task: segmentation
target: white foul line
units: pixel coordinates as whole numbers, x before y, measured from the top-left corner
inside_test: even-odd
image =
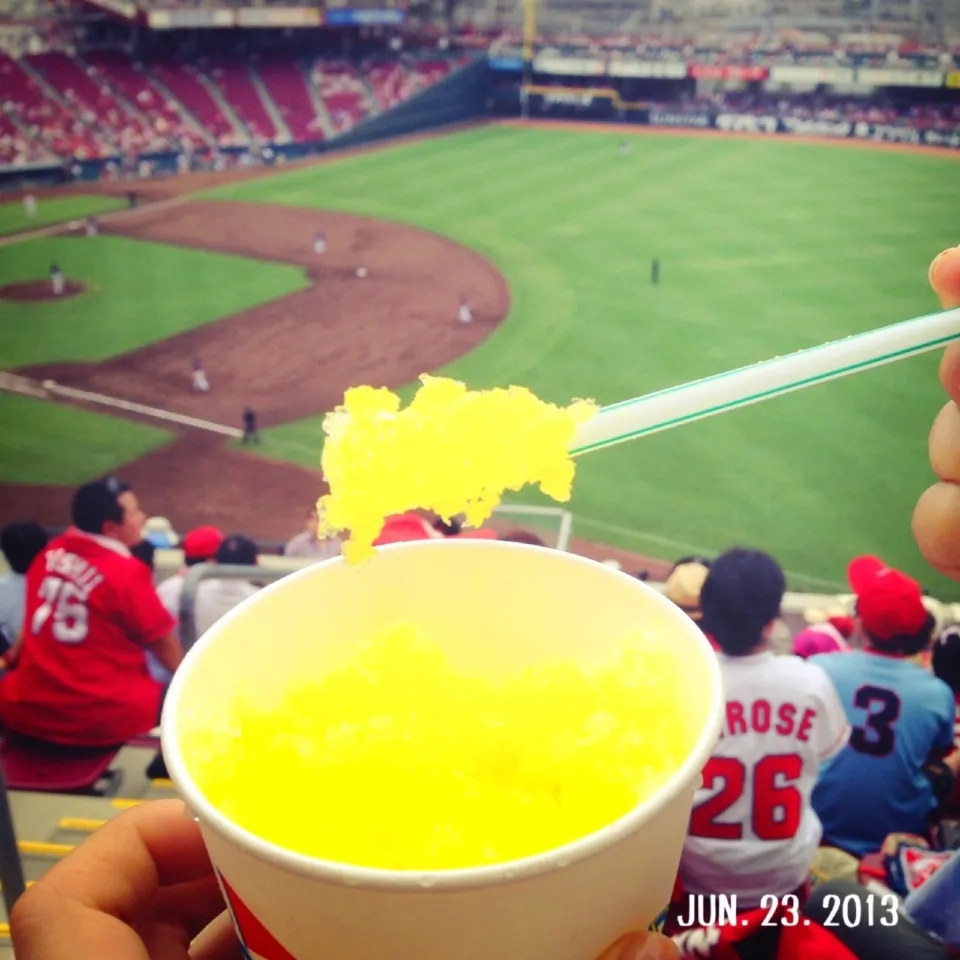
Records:
[[[59,384],[52,380],[45,380],[41,385],[22,377],[0,376],[0,388],[39,397],[57,396],[101,405],[233,438],[242,438],[243,434],[242,430],[202,419],[133,402]]]
[[[184,194],[156,201],[148,201],[133,208],[122,208],[95,215],[101,223],[110,223],[131,219],[146,213],[152,213],[180,205],[193,199],[193,194]],[[61,234],[75,232],[82,229],[83,220],[64,220],[46,226],[19,232],[0,237],[0,247],[16,244]],[[96,196],[108,196],[105,194],[96,194]]]

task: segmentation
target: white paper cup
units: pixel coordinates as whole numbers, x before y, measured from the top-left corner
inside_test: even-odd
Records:
[[[162,719],[163,748],[172,778],[201,827],[212,860],[220,876],[241,940],[256,960],[591,960],[625,931],[646,928],[668,902],[701,769],[718,737],[723,702],[718,664],[704,636],[678,608],[637,579],[581,557],[523,544],[476,540],[403,543],[382,548],[371,562],[354,568],[337,559],[306,568],[266,588],[219,621],[188,654],[170,686]],[[402,872],[348,866],[289,852],[231,823],[201,794],[182,756],[179,739],[199,715],[218,716],[239,684],[269,693],[348,661],[354,643],[400,621],[414,622],[429,638],[444,645],[453,664],[497,677],[551,657],[587,662],[604,658],[639,625],[668,633],[686,663],[683,694],[699,736],[690,755],[660,791],[611,825],[553,851],[504,864],[448,871]],[[283,817],[283,796],[277,795],[277,817]],[[317,798],[317,816],[323,817],[322,797]]]

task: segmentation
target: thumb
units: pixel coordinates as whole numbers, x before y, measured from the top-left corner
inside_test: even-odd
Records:
[[[676,945],[669,938],[657,933],[633,933],[625,936],[616,941],[598,960],[679,960],[681,955]]]

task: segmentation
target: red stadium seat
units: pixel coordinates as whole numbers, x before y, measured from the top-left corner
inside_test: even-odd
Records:
[[[104,795],[115,793],[121,778],[121,771],[111,771],[110,766],[121,747],[89,748],[68,747],[50,743],[8,732],[0,733],[0,760],[8,789],[41,792]]]

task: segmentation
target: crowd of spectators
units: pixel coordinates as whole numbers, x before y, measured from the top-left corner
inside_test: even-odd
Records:
[[[392,107],[445,76],[452,67],[452,61],[403,56],[354,62],[317,60],[307,72],[295,58],[263,60],[259,90],[253,79],[262,62],[257,56],[155,60],[143,65],[120,51],[95,51],[80,55],[69,47],[31,44],[27,51],[0,51],[0,81],[5,97],[0,112],[0,165],[69,160],[111,159],[124,168],[136,170],[141,157],[170,151],[185,156],[187,169],[204,149],[317,140],[349,129],[367,116]],[[273,115],[262,97],[272,98]],[[273,117],[281,117],[287,129],[283,130]]]
[[[785,645],[774,641],[786,585],[781,567],[765,552],[736,548],[716,558],[684,557],[675,564],[663,588],[665,596],[701,627],[717,654],[726,698],[722,733],[696,796],[665,930],[679,935],[695,895],[736,894],[744,917],[771,897],[803,903],[823,848],[832,848],[834,874],[878,878],[863,866],[886,848],[926,851],[944,843],[944,825],[959,815],[960,628],[940,629],[918,582],[873,557],[855,558],[847,571],[855,606],[852,613],[826,613]],[[243,579],[210,577],[198,584],[194,612],[197,636],[257,591],[258,546],[248,537],[205,526],[179,535],[166,518],[147,518],[132,489],[115,477],[80,486],[73,499],[70,528],[51,540],[36,522],[13,523],[0,532],[0,545],[11,571],[0,579],[0,725],[16,734],[68,746],[105,748],[146,733],[156,725],[165,690],[184,653],[179,628],[185,575],[198,564],[238,565],[250,571]],[[448,537],[498,538],[493,529],[469,530],[422,510],[387,518],[378,544]],[[321,534],[316,506],[282,550],[285,556],[316,563],[338,554],[340,541]],[[878,879],[901,895],[911,895],[921,882],[896,869],[897,856],[886,850]],[[155,585],[155,551],[181,549],[184,567]],[[942,850],[935,868],[954,871],[960,854]],[[519,530],[502,538],[542,545],[537,537]],[[150,765],[151,774],[164,772],[160,758]]]
[[[960,66],[960,46],[923,45],[893,36],[868,33],[835,39],[824,34],[787,31],[773,35],[758,33],[729,33],[697,36],[678,33],[666,36],[655,33],[624,33],[596,36],[585,34],[544,34],[537,37],[537,48],[573,55],[587,54],[619,60],[636,60],[724,65],[854,67],[921,70],[956,69]],[[468,30],[457,36],[457,42],[471,46],[484,45],[498,52],[520,50],[523,40],[518,30],[501,30],[482,32]]]
[[[938,870],[956,870],[960,792],[956,787],[960,758],[960,627],[939,625],[918,582],[873,557],[855,558],[847,570],[854,608],[808,615],[809,625],[784,644],[781,609],[786,583],[780,565],[763,551],[735,548],[715,558],[685,557],[677,561],[663,587],[664,595],[700,626],[718,656],[726,700],[721,738],[702,773],[665,929],[679,935],[695,895],[736,894],[744,918],[773,898],[803,904],[817,871],[880,882],[902,896],[911,895]],[[132,489],[113,476],[79,487],[73,500],[71,528],[53,539],[35,522],[13,523],[0,532],[0,543],[11,572],[0,578],[0,641],[6,648],[0,667],[0,726],[20,735],[76,747],[113,747],[154,728],[168,682],[184,654],[179,630],[184,582],[191,567],[208,563],[244,567],[241,577],[201,579],[193,606],[197,636],[258,590],[258,547],[250,538],[206,525],[179,535],[166,518],[146,518]],[[470,530],[423,510],[387,518],[377,544],[448,537],[497,538],[544,545],[527,531]],[[287,557],[316,563],[339,554],[340,540],[322,535],[316,506],[281,551]],[[155,586],[155,552],[180,548],[184,566]],[[906,849],[932,858],[919,878],[897,864]],[[164,772],[160,759],[151,764],[151,773]]]

